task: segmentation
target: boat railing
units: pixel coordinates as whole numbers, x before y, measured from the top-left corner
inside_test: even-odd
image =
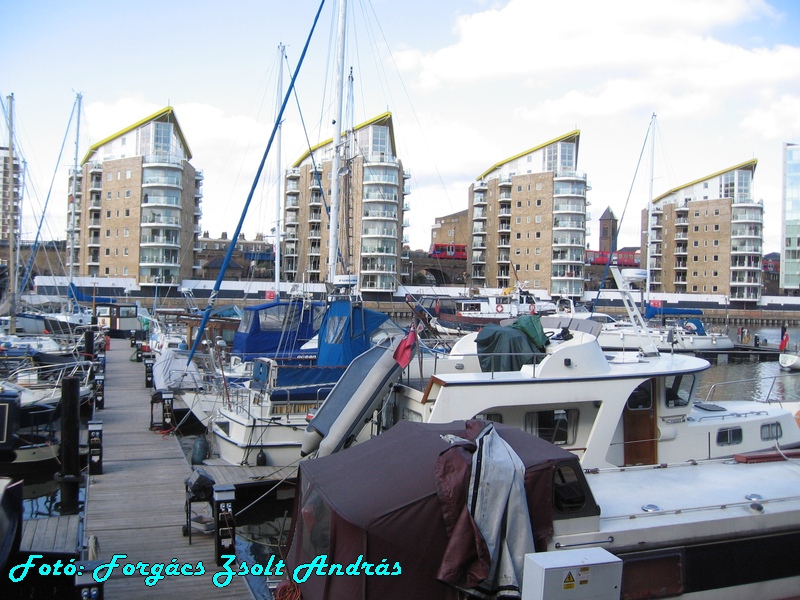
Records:
[[[229,392],[229,409],[235,414],[244,414],[251,418],[263,419],[267,412],[269,417],[278,419],[295,415],[308,415],[320,407],[324,400],[333,388],[334,384],[327,386],[322,386],[317,389],[313,398],[309,398],[308,389],[301,387],[295,388],[289,387],[272,389],[271,394],[279,390],[282,398],[277,400],[263,396],[264,394],[248,388],[232,388]],[[297,395],[292,399],[293,393]]]
[[[791,373],[763,377],[720,382],[712,384],[709,389],[703,402],[723,402],[726,400],[741,399],[741,387],[750,384],[756,384],[769,383],[769,387],[766,394],[763,398],[755,399],[759,402],[780,404],[789,400],[774,399],[772,395],[776,385],[785,379],[798,377],[800,373]],[[715,397],[718,391],[720,395],[725,394],[725,397]],[[735,391],[731,393],[726,392],[733,388]]]
[[[60,387],[64,377],[76,377],[85,383],[93,365],[92,361],[80,360],[61,364],[25,366],[10,373],[7,379],[19,385],[29,388],[46,388],[51,387],[56,388]]]

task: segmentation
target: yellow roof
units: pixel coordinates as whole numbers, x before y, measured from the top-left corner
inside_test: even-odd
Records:
[[[396,152],[392,118],[391,113],[387,111],[369,120],[354,127],[352,131],[357,131],[374,124],[388,123],[390,134],[390,139],[392,146],[392,155],[396,157]],[[296,168],[307,158],[318,149],[326,146],[332,144],[334,138],[330,138],[312,147],[303,154],[291,167]],[[342,131],[342,136],[346,136],[346,132]]]
[[[725,173],[736,170],[748,169],[755,170],[758,161],[757,159],[753,159],[716,172],[676,187],[664,193],[653,199],[653,202],[657,202],[668,196],[681,190],[702,182],[719,176]]]
[[[187,160],[191,160],[192,156],[188,145],[184,137],[176,116],[175,116],[173,107],[169,106],[153,114],[123,129],[112,135],[105,138],[91,146],[81,162],[82,165],[89,161],[91,156],[101,147],[109,142],[126,134],[152,121],[170,121],[174,123],[176,127],[176,132],[182,143],[186,154]]]
[[[539,150],[555,143],[569,139],[574,137],[579,139],[580,131],[576,129],[568,133],[517,154],[497,163],[478,176],[477,180],[482,180],[490,173],[503,165],[535,151]]]

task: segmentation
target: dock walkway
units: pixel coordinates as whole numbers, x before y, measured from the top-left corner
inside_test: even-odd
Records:
[[[151,390],[145,387],[145,364],[129,360],[136,354],[127,340],[113,339],[110,351],[106,351],[105,408],[95,413],[95,419],[103,422],[103,473],[90,476],[87,504],[85,533],[87,541],[94,534],[99,544],[99,558],[105,563],[116,554],[128,555],[117,560],[120,565],[104,585],[104,598],[112,599],[190,598],[194,600],[224,598],[231,599],[248,599],[253,598],[243,578],[235,576],[225,588],[217,587],[211,578],[222,569],[215,564],[213,535],[192,535],[192,545],[183,534],[185,489],[184,483],[191,470],[175,437],[151,431]],[[202,576],[169,576],[150,587],[145,584],[146,577],[138,573],[128,576],[122,573],[121,565],[143,563],[176,563],[180,565],[189,564],[195,568],[200,561],[206,572]]]

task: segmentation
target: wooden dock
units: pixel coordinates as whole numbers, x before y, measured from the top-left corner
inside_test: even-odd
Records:
[[[23,532],[19,550],[26,553],[31,552],[73,556],[77,558],[81,555],[83,545],[81,527],[82,517],[78,515],[64,515],[39,519],[32,519],[23,521]]]
[[[107,355],[104,409],[95,412],[95,419],[103,422],[103,474],[90,475],[85,519],[85,537],[95,536],[99,545],[99,558],[107,563],[115,553],[128,555],[117,560],[121,565],[143,563],[188,564],[195,566],[201,561],[206,573],[201,576],[172,576],[159,581],[152,587],[145,585],[145,576],[138,574],[125,576],[118,567],[104,585],[105,599],[150,599],[164,597],[181,597],[195,600],[221,598],[238,599],[253,598],[243,578],[235,576],[225,588],[216,587],[212,577],[222,570],[215,562],[213,535],[193,534],[191,546],[182,531],[185,520],[185,481],[191,470],[175,437],[151,431],[151,390],[145,387],[145,366],[132,360],[136,353],[127,340],[114,339]]]

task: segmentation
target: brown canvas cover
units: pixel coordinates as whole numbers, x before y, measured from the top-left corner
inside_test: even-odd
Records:
[[[460,486],[467,487],[470,469],[455,467],[443,473],[440,455],[453,446],[441,437],[448,434],[470,438],[487,424],[481,421],[459,421],[447,424],[427,424],[402,421],[386,432],[366,442],[330,456],[301,463],[292,539],[286,558],[287,576],[305,580],[299,585],[305,599],[458,599],[457,588],[437,580],[443,572],[473,577],[485,570],[479,536],[463,536],[463,543],[452,543],[445,518],[451,519],[458,507],[442,502],[441,489],[455,490],[450,496],[457,497]],[[537,550],[543,550],[552,533],[552,481],[554,468],[565,461],[577,463],[575,455],[518,429],[495,424],[497,432],[516,452],[525,466],[525,489]],[[328,574],[331,564],[341,565],[342,575]],[[370,565],[370,575],[365,574],[365,563]],[[323,555],[326,567],[319,565]]]

